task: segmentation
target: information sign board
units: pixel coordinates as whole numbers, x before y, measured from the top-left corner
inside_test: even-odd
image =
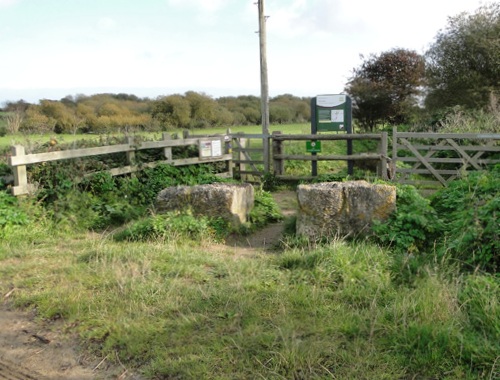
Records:
[[[200,140],[199,145],[199,155],[200,159],[204,159],[216,157],[219,157],[223,155],[222,147],[223,145],[221,139],[217,139],[219,140]]]
[[[349,96],[342,94],[332,94],[328,95],[319,95],[312,100],[311,106],[311,112],[315,130],[312,132],[332,131],[352,133],[351,122],[352,124],[352,102]]]

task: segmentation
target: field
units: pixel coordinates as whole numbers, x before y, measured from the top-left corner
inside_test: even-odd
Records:
[[[27,145],[31,145],[34,143],[42,144],[48,142],[51,138],[55,138],[60,143],[71,143],[76,140],[87,139],[98,139],[98,136],[93,134],[53,134],[26,134],[8,135],[0,137],[0,148],[16,144]],[[292,124],[290,125],[274,125],[270,127],[270,132],[277,131],[282,131],[283,133],[306,134],[310,133],[310,125],[306,124]],[[262,132],[262,126],[237,126],[230,128],[233,133],[241,132],[258,134]],[[209,128],[190,132],[196,134],[215,134],[226,133],[227,129],[226,127],[222,127],[218,128]],[[140,133],[141,135],[151,138],[161,139],[161,133]],[[182,129],[175,131],[168,131],[172,133],[182,133]]]

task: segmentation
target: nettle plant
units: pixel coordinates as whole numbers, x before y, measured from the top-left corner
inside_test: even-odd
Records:
[[[430,199],[423,198],[413,186],[397,185],[397,210],[387,222],[375,223],[373,239],[383,245],[391,247],[397,252],[409,255],[428,254],[441,260],[450,260],[459,263],[463,269],[475,270],[479,269],[497,273],[500,265],[500,226],[497,218],[500,213],[500,164],[487,170],[469,173],[460,179],[451,182],[448,187],[439,191]]]
[[[17,227],[26,225],[30,222],[28,216],[19,206],[18,199],[4,191],[0,191],[0,237],[3,237],[10,230]]]
[[[447,188],[440,191],[433,197],[431,205],[439,214],[444,224],[444,232],[441,246],[439,251],[440,255],[446,255],[464,264],[472,269],[479,268],[498,273],[500,266],[500,225],[499,221],[500,209],[500,164],[490,170],[470,173],[464,176],[461,180],[453,181]]]
[[[373,227],[375,240],[383,245],[389,245],[399,252],[412,253],[417,253],[426,251],[430,249],[442,230],[442,223],[436,212],[431,206],[430,201],[420,195],[415,187],[408,185],[397,185],[397,210],[387,222],[375,222]]]

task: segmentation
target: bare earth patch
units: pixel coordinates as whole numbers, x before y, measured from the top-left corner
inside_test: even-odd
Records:
[[[279,243],[283,236],[284,222],[280,222],[271,224],[249,236],[237,236],[231,237],[226,241],[226,245],[235,249],[237,254],[241,254],[241,255],[273,250]],[[297,197],[295,191],[286,190],[274,193],[273,194],[274,199],[279,206],[285,218],[294,215],[297,209]]]

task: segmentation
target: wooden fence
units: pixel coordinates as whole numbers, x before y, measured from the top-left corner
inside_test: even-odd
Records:
[[[9,164],[12,168],[14,177],[13,195],[28,194],[32,187],[28,182],[26,166],[46,162],[122,153],[126,155],[128,166],[114,168],[107,171],[114,176],[132,173],[147,167],[153,167],[159,164],[164,163],[176,166],[215,162],[226,162],[226,172],[220,173],[219,176],[232,177],[232,155],[228,152],[229,136],[225,135],[203,136],[190,136],[185,134],[183,138],[173,139],[170,135],[165,133],[162,140],[156,141],[146,141],[135,144],[133,137],[128,138],[127,144],[114,145],[91,148],[58,151],[34,154],[25,154],[25,148],[19,144],[12,147],[12,155],[9,159]],[[164,160],[140,164],[136,164],[135,155],[139,150],[163,149]],[[172,147],[198,146],[198,157],[176,159],[172,158]]]
[[[357,161],[363,161],[372,160],[377,161],[377,174],[384,179],[388,179],[388,173],[387,169],[390,159],[387,154],[388,140],[388,135],[386,131],[379,134],[332,134],[310,135],[288,135],[277,133],[273,133],[272,152],[274,174],[279,178],[286,179],[302,179],[311,178],[311,176],[289,176],[285,175],[285,162],[290,160],[309,161],[313,162],[324,161],[345,161],[349,163],[353,163]],[[314,154],[300,155],[285,154],[283,141],[303,141],[304,143],[308,141],[343,141],[350,142],[357,140],[374,140],[378,142],[378,147],[376,152],[368,153],[354,153],[343,155]]]
[[[331,134],[309,135],[289,135],[276,132],[266,137],[272,140],[272,172],[280,179],[310,179],[313,175],[291,176],[285,174],[285,162],[294,160],[315,162],[322,161],[345,161],[349,163],[370,160],[377,162],[377,174],[384,179],[392,179],[398,182],[416,185],[433,185],[446,186],[451,181],[470,170],[482,170],[488,165],[500,163],[500,134],[455,134],[398,132],[394,127],[392,138],[392,157],[388,157],[388,134],[384,132],[377,134]],[[17,145],[12,147],[12,156],[8,159],[14,175],[13,195],[30,193],[26,166],[45,162],[121,153],[125,154],[128,165],[108,170],[111,175],[121,175],[134,172],[146,167],[153,167],[161,163],[165,163],[176,166],[214,162],[226,162],[226,171],[219,176],[232,177],[234,164],[234,174],[243,180],[255,182],[265,174],[262,143],[264,136],[257,134],[230,134],[229,129],[226,135],[190,135],[185,132],[182,138],[173,138],[168,134],[164,134],[162,140],[137,143],[130,137],[126,144],[34,154],[26,154],[23,146]],[[305,154],[286,154],[284,141],[340,141],[351,142],[357,140],[374,140],[379,143],[375,152],[338,155],[313,153]],[[135,155],[139,150],[162,149],[164,160],[140,164],[136,164]],[[198,146],[198,157],[175,159],[172,156],[172,147]],[[259,142],[250,145],[251,140]]]
[[[449,182],[472,170],[482,170],[488,165],[500,163],[500,134],[472,133],[457,134],[441,133],[421,133],[399,132],[394,126],[392,139],[393,149],[392,157],[395,171],[395,178],[397,182],[421,186],[446,187]]]
[[[387,179],[387,169],[390,159],[387,155],[388,134],[384,132],[379,134],[333,134],[311,135],[290,135],[275,132],[269,137],[272,146],[271,155],[271,172],[279,178],[287,180],[304,180],[311,179],[313,175],[307,175],[293,176],[285,174],[285,161],[307,161],[311,162],[326,161],[343,161],[350,162],[372,160],[377,162],[377,172],[383,178]],[[234,174],[243,179],[252,182],[257,182],[265,173],[262,143],[263,135],[238,133],[232,135],[233,156]],[[350,142],[357,140],[373,140],[378,141],[377,152],[345,155],[309,154],[300,155],[292,154],[286,154],[284,141],[304,141],[304,148],[307,141],[343,141]]]

